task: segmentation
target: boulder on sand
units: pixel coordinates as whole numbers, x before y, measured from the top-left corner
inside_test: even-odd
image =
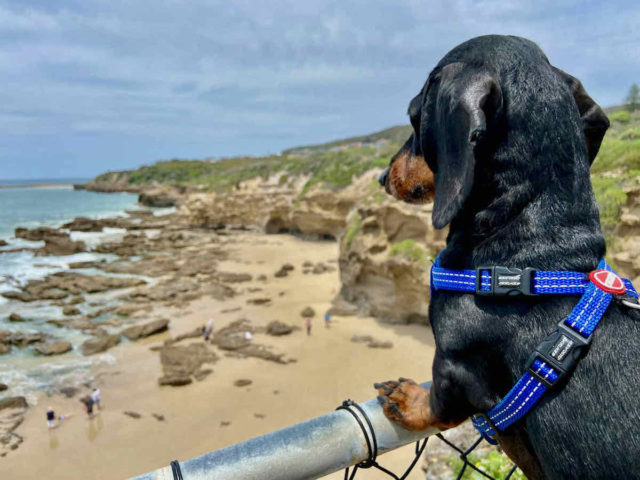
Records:
[[[304,318],[311,318],[315,316],[315,310],[309,306],[307,307],[301,311],[300,315]]]
[[[120,333],[130,340],[135,340],[155,334],[162,332],[168,329],[169,321],[168,319],[160,319],[141,325],[137,325],[127,328]]]
[[[217,273],[218,278],[221,282],[228,283],[237,283],[251,281],[253,277],[247,273],[222,272],[221,272]]]
[[[197,375],[203,363],[215,363],[218,359],[217,355],[206,347],[203,343],[193,343],[189,345],[167,345],[163,347],[160,353],[160,358],[163,369],[163,376],[158,381],[159,385],[182,386],[192,383],[192,376]]]
[[[273,336],[278,336],[290,334],[296,327],[290,325],[280,321],[276,320],[269,323],[266,328],[266,333]]]
[[[193,382],[192,377],[185,375],[164,375],[158,379],[158,384],[161,386],[182,386],[187,385]]]
[[[21,408],[25,409],[29,407],[25,397],[21,396],[14,396],[12,397],[7,397],[0,400],[0,410],[3,410],[7,408]]]
[[[281,269],[277,271],[274,275],[274,277],[278,278],[282,278],[287,276],[288,274],[288,270],[282,269],[281,267]]]

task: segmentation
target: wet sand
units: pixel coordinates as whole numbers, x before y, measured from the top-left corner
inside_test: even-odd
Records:
[[[301,266],[304,261],[328,263],[338,257],[338,245],[334,242],[305,241],[288,235],[260,235],[248,233],[238,235],[228,260],[219,263],[218,270],[252,273],[254,280],[242,286],[242,294],[224,301],[202,298],[193,302],[185,309],[157,307],[154,312],[171,319],[170,332],[118,346],[108,351],[118,360],[115,365],[103,367],[95,375],[102,392],[103,410],[92,420],[87,419],[77,398],[44,397],[28,412],[24,423],[15,431],[26,439],[19,449],[0,459],[1,478],[17,479],[120,479],[143,473],[168,464],[172,459],[185,460],[332,411],[347,397],[361,402],[375,397],[372,382],[405,376],[421,381],[430,380],[434,345],[430,329],[415,325],[388,325],[371,318],[334,317],[331,328],[324,328],[322,317],[339,287],[338,272],[302,275]],[[148,350],[166,339],[205,324],[212,317],[216,330],[239,318],[248,318],[254,326],[265,326],[273,319],[296,325],[301,329],[287,336],[273,337],[263,334],[254,334],[254,342],[271,346],[297,362],[284,365],[253,358],[229,358],[216,349],[221,359],[210,367],[215,371],[203,380],[183,387],[158,387],[157,380],[162,374],[158,353]],[[379,457],[380,462],[398,472],[411,462],[413,446]],[[350,341],[352,336],[364,334],[394,342],[392,349],[375,349]],[[44,413],[50,404],[58,414],[74,413],[55,430],[47,431]],[[311,336],[306,335],[300,311],[308,305],[315,309]],[[282,263],[292,263],[296,269],[284,278],[273,278]],[[246,299],[268,297],[273,300],[270,306],[247,305]],[[370,470],[359,472],[357,479],[389,478]],[[252,379],[252,384],[245,387],[233,386],[235,379]],[[423,479],[419,463],[409,479]],[[136,419],[124,415],[123,411],[138,412],[142,418]],[[255,280],[261,274],[269,276],[266,283]],[[164,415],[164,422],[153,418],[152,413]],[[342,479],[342,472],[326,478]],[[221,311],[236,308],[241,310],[225,313]],[[263,291],[247,292],[252,287]]]

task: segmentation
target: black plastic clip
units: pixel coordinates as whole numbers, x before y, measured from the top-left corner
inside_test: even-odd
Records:
[[[550,334],[538,345],[528,361],[528,372],[538,380],[549,388],[551,388],[561,383],[564,378],[574,370],[578,362],[592,341],[592,336],[585,338],[565,324],[564,320],[558,324],[558,328]],[[544,362],[556,372],[558,376],[556,380],[552,382],[533,369],[533,364],[537,358]]]
[[[535,296],[539,294],[534,292],[534,277],[536,269],[528,267],[524,269],[513,268],[509,268],[501,266],[489,266],[476,268],[476,294],[480,295],[495,296],[505,296],[518,295]],[[486,271],[490,272],[490,290],[482,290],[482,273]]]
[[[489,443],[493,445],[497,445],[498,443],[496,436],[497,436],[498,429],[497,428],[487,414],[483,413],[475,413],[471,418],[474,425],[484,439]],[[475,425],[477,424],[481,426]]]
[[[622,304],[627,307],[633,309],[640,309],[640,301],[639,297],[634,296],[628,293],[621,295],[616,295],[614,298],[618,300]]]

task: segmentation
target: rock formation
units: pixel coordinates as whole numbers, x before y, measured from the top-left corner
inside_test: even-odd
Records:
[[[34,349],[36,353],[47,356],[60,354],[65,353],[71,350],[72,346],[70,342],[66,341],[57,341],[53,342],[48,342],[37,345]]]
[[[163,375],[158,381],[159,385],[183,386],[192,382],[192,377],[196,375],[204,363],[215,363],[218,359],[217,355],[206,347],[203,343],[195,343],[188,345],[165,345],[160,352],[160,358],[163,370]]]
[[[124,336],[130,340],[135,340],[165,331],[168,329],[169,321],[168,319],[160,319],[140,325],[136,325],[129,327],[121,332],[123,336]]]
[[[627,200],[621,211],[620,223],[615,233],[615,238],[614,248],[612,256],[613,263],[619,274],[631,280],[637,288],[640,287],[640,187],[634,187],[626,190]]]
[[[446,232],[434,230],[431,224],[429,206],[414,207],[394,202],[387,204],[360,207],[351,213],[345,233],[341,238],[339,263],[342,286],[337,300],[346,301],[358,307],[358,313],[377,317],[391,322],[412,323],[427,323],[430,260],[444,245]]]
[[[85,341],[81,346],[81,350],[83,355],[87,356],[103,352],[112,347],[116,345],[120,342],[120,335],[115,335],[104,334]]]

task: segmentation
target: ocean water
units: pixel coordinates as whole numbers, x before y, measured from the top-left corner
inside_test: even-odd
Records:
[[[117,259],[115,255],[96,254],[90,251],[67,256],[36,256],[30,251],[4,252],[16,248],[41,246],[44,242],[31,242],[13,237],[14,229],[19,226],[31,228],[42,225],[57,227],[77,216],[84,216],[93,218],[126,216],[124,210],[137,208],[137,195],[124,193],[106,194],[72,189],[60,184],[77,183],[75,179],[63,180],[44,188],[30,188],[23,185],[48,183],[40,179],[24,181],[0,182],[3,186],[11,183],[11,188],[0,188],[0,238],[8,242],[8,246],[0,247],[0,292],[10,290],[31,280],[41,278],[53,273],[66,270],[71,262],[101,259],[111,261]],[[12,353],[0,356],[0,382],[9,384],[10,389],[0,393],[0,397],[10,395],[25,395],[30,403],[34,404],[41,393],[53,392],[60,387],[89,380],[94,366],[115,361],[108,353],[84,358],[79,351],[79,345],[89,336],[77,330],[59,328],[46,321],[63,317],[60,306],[51,306],[48,302],[35,302],[25,303],[0,297],[0,330],[31,332],[42,332],[71,342],[74,348],[71,352],[58,356],[44,357],[35,355],[31,347],[20,349],[13,347]],[[84,241],[90,249],[100,241],[116,240],[127,232],[120,229],[106,229],[102,232],[71,232],[71,239]],[[77,306],[84,315],[111,302],[108,292],[104,294],[85,294],[85,302]],[[27,322],[9,322],[6,317],[15,312],[26,318]],[[96,270],[76,270],[80,273],[97,274],[103,272]]]
[[[0,238],[11,237],[16,226],[31,227],[41,225],[57,226],[78,216],[86,216],[95,218],[113,216],[123,213],[123,210],[135,207],[137,199],[136,194],[122,193],[105,194],[80,190],[74,190],[70,187],[54,185],[47,188],[0,188]]]

